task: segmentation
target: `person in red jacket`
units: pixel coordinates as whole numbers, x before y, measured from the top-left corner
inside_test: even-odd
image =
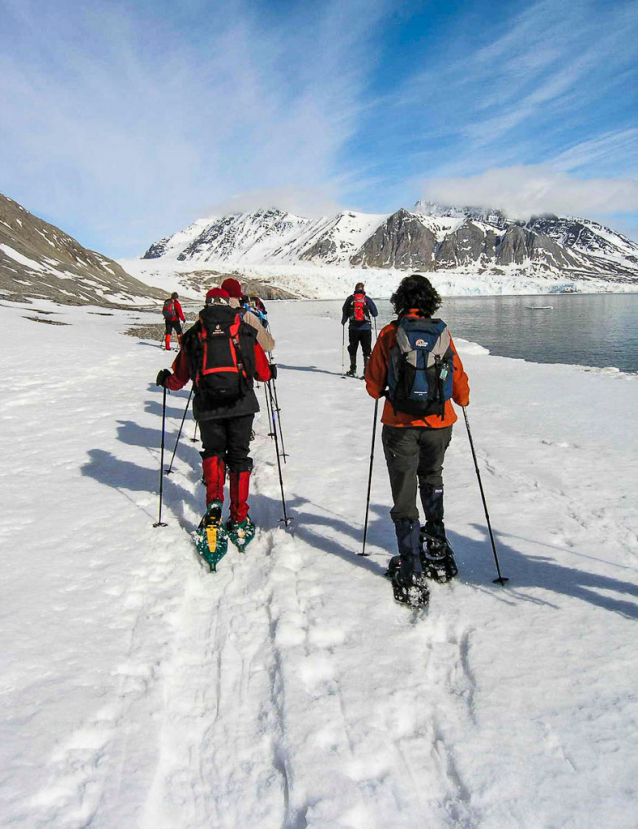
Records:
[[[182,330],[181,323],[185,323],[185,319],[181,305],[178,300],[178,292],[172,292],[171,297],[164,301],[163,310],[163,314],[165,321],[165,350],[171,351],[171,331],[175,330],[178,340],[179,347],[181,346],[182,336]]]
[[[394,503],[390,513],[395,526],[399,555],[391,560],[389,571],[397,600],[418,605],[427,603],[428,593],[425,576],[446,582],[458,572],[446,537],[444,524],[442,467],[445,454],[457,416],[450,398],[436,404],[436,412],[419,414],[419,406],[401,405],[389,387],[390,365],[393,360],[393,374],[400,358],[397,336],[400,329],[403,338],[405,329],[433,328],[435,338],[440,330],[452,374],[451,391],[454,402],[463,407],[469,405],[469,390],[468,379],[452,339],[443,323],[433,317],[441,303],[440,296],[428,279],[420,275],[412,275],[403,279],[391,300],[398,318],[382,329],[368,364],[365,377],[368,394],[375,399],[393,397],[395,404],[386,398],[382,416],[382,439]],[[417,485],[425,518],[425,529],[421,531],[417,504]],[[424,346],[424,338],[416,339],[416,346]],[[400,409],[413,408],[412,413]]]
[[[230,306],[228,292],[216,287],[206,294],[206,306],[200,313],[198,321],[184,334],[181,347],[170,372],[167,368],[159,372],[156,383],[171,390],[180,390],[189,380],[193,380],[193,413],[201,432],[203,477],[206,488],[206,512],[196,534],[198,550],[213,570],[226,551],[228,537],[242,550],[255,535],[255,526],[249,516],[249,484],[253,461],[249,454],[254,415],[260,410],[253,386],[254,379],[264,383],[276,374],[276,367],[270,364],[258,341],[256,329],[243,321],[241,312]],[[228,470],[230,493],[230,516],[225,526],[221,523],[225,478]]]

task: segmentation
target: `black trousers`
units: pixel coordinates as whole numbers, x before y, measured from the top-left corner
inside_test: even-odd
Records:
[[[175,330],[176,334],[181,335],[182,333],[182,328],[179,320],[165,320],[165,335],[171,335],[172,328]]]
[[[241,472],[252,470],[253,460],[249,456],[250,444],[254,414],[235,417],[198,421],[200,429],[203,448],[202,458],[217,456],[222,457],[230,471]]]
[[[365,359],[371,355],[372,329],[362,330],[353,327],[349,327],[349,340],[348,351],[352,359],[353,357],[355,360],[359,343],[361,344],[363,354]]]
[[[452,427],[435,428],[417,427],[396,427],[383,425],[382,440],[392,490],[393,504],[390,514],[394,522],[404,518],[414,521],[418,520],[419,516],[417,505],[417,486],[443,487],[442,473],[444,456],[451,439]]]

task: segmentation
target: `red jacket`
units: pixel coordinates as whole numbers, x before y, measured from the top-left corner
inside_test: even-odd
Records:
[[[172,322],[177,321],[179,317],[180,321],[184,323],[186,322],[181,305],[177,299],[172,299],[173,307],[173,315],[167,318],[167,321]]]
[[[365,377],[368,394],[375,399],[379,399],[386,388],[390,351],[396,340],[397,323],[393,322],[383,328],[379,335],[366,369]],[[452,403],[449,399],[445,404],[444,419],[437,414],[419,418],[412,414],[395,411],[391,403],[386,399],[382,417],[382,424],[398,427],[411,426],[437,428],[450,426],[458,420]],[[453,354],[453,401],[461,406],[469,405],[469,388],[468,379],[451,337],[450,344]],[[418,318],[419,314],[413,308],[406,316],[410,318]]]

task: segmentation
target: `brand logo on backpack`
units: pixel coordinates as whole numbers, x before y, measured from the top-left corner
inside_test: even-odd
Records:
[[[423,417],[438,413],[443,419],[445,412],[445,402],[452,398],[453,378],[453,356],[449,333],[445,324],[441,320],[419,319],[404,317],[397,326],[396,344],[391,348],[388,376],[388,398],[395,410]]]

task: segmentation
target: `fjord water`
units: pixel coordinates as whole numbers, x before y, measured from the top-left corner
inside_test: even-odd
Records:
[[[496,355],[544,363],[564,363],[598,367],[614,367],[626,372],[638,372],[638,294],[604,294],[570,295],[555,295],[454,297],[444,297],[439,314],[447,323],[453,336],[479,343]],[[379,323],[384,324],[394,317],[389,301],[381,300],[378,304],[380,314]]]

